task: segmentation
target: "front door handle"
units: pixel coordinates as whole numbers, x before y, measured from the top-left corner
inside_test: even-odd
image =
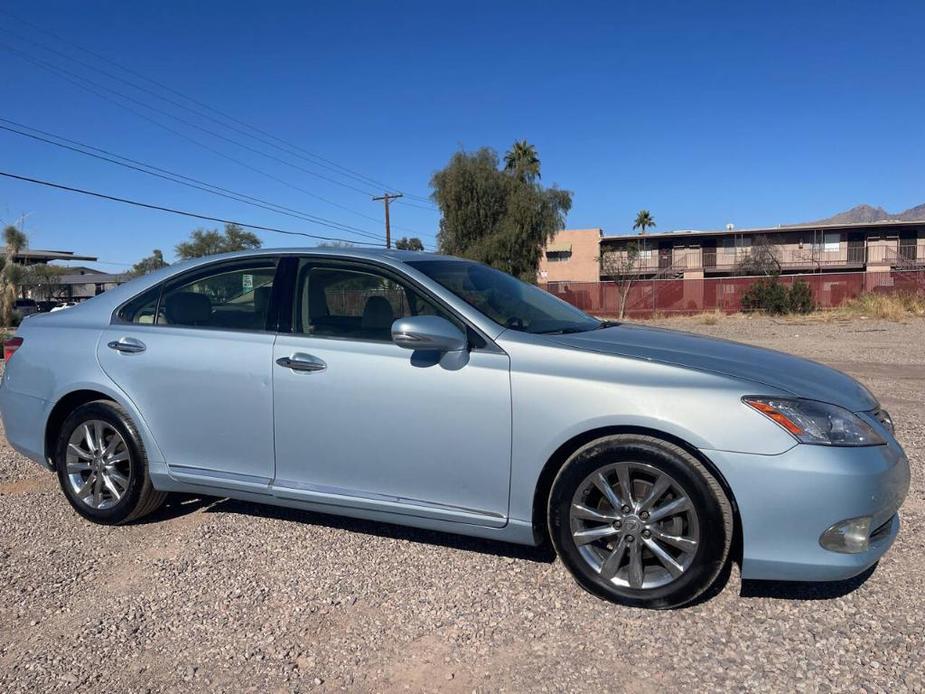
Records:
[[[313,372],[325,370],[327,365],[324,361],[313,355],[302,353],[295,353],[288,357],[282,357],[276,360],[276,363],[281,366],[296,371],[300,371]]]
[[[112,349],[122,353],[139,353],[146,350],[146,345],[138,339],[130,337],[123,337],[118,340],[109,342],[107,346]]]

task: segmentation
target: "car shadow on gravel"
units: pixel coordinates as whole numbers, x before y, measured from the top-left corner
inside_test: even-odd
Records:
[[[743,580],[740,593],[741,597],[748,598],[768,598],[807,601],[814,600],[829,600],[842,597],[856,590],[868,580],[877,569],[876,563],[862,573],[850,579],[832,582],[806,582]]]
[[[223,499],[218,501],[212,500],[206,505],[205,512],[233,513],[320,526],[392,539],[404,540],[443,547],[541,563],[552,563],[556,556],[554,550],[548,546],[533,547],[420,529],[380,522],[336,516],[290,508],[258,504],[232,499]]]
[[[157,510],[133,522],[132,525],[143,525],[162,522],[185,516],[207,507],[221,500],[220,498],[192,494],[170,493],[162,506]]]

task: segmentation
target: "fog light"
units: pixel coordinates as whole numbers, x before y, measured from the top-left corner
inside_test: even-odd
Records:
[[[853,554],[863,552],[868,549],[871,517],[867,516],[842,521],[831,526],[820,536],[820,543],[823,548],[836,552]]]

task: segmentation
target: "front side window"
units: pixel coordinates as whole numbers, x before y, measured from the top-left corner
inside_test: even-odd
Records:
[[[297,276],[294,324],[295,332],[314,336],[391,342],[391,325],[398,318],[423,315],[437,315],[454,320],[432,302],[413,289],[374,270],[324,265],[312,265],[310,261],[303,261]]]
[[[195,278],[166,287],[160,300],[156,324],[163,325],[241,330],[266,330],[269,306],[276,264],[274,260],[268,259],[229,268],[228,266],[208,272],[196,274]]]
[[[505,273],[475,262],[447,260],[410,261],[406,264],[423,273],[499,325],[522,332],[551,334],[556,333],[582,332],[600,327],[603,323],[543,290],[519,280]]]

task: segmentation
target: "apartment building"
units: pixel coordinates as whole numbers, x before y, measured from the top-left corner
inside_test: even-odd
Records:
[[[760,268],[770,268],[782,274],[864,271],[881,272],[893,269],[925,269],[925,222],[885,222],[859,224],[801,225],[781,227],[745,229],[728,228],[721,231],[679,231],[628,236],[606,236],[599,230],[565,230],[559,233],[548,246],[540,270],[540,283],[570,281],[599,281],[629,274],[643,278],[696,278],[753,274]],[[594,244],[588,231],[601,232]]]

